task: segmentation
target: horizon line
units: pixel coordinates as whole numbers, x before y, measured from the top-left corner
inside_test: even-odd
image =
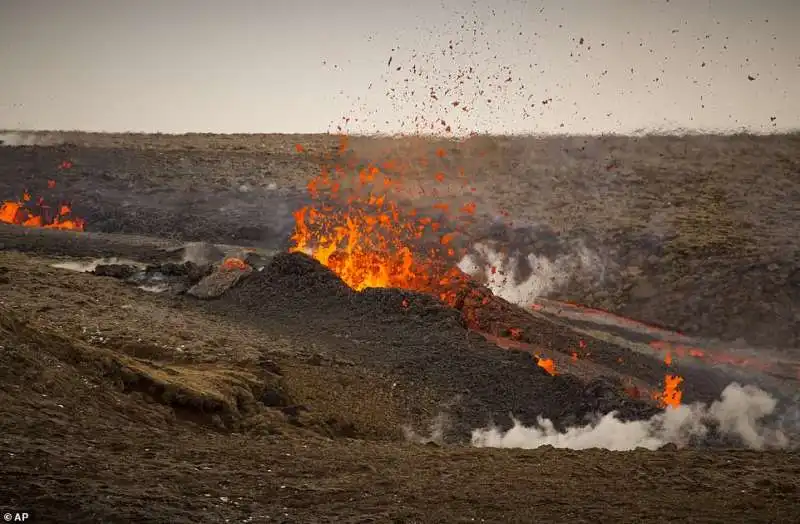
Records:
[[[99,131],[55,129],[0,129],[0,142],[3,135],[11,135],[15,134],[32,136],[53,135],[62,135],[145,136],[187,137],[194,136],[250,137],[263,136],[326,136],[337,137],[346,136],[356,138],[421,138],[443,140],[463,140],[474,137],[521,138],[577,138],[628,137],[632,138],[657,137],[686,137],[715,136],[719,137],[752,136],[766,137],[773,136],[787,136],[800,134],[800,127],[770,131],[759,131],[750,129],[706,130],[681,129],[637,130],[630,132],[574,133],[565,132],[557,133],[535,132],[505,133],[475,132],[467,134],[447,133],[390,133],[386,132],[358,133],[322,131],[298,132],[231,132],[197,131],[172,132],[160,131]]]

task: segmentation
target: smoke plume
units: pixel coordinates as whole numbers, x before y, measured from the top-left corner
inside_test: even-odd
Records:
[[[427,436],[416,431],[409,425],[403,426],[402,430],[407,441],[419,444],[436,444],[440,445],[444,443],[444,437],[446,429],[450,423],[449,417],[444,414],[438,414],[433,420],[428,427]]]
[[[580,246],[571,251],[564,252],[552,257],[531,252],[526,254],[516,249],[510,255],[488,243],[476,243],[469,254],[463,257],[457,266],[465,273],[482,282],[497,296],[518,305],[529,305],[538,297],[546,296],[562,288],[579,275],[596,275],[601,264],[598,257],[584,246]]]
[[[61,144],[62,140],[58,136],[51,134],[16,132],[4,132],[0,131],[0,146],[18,147],[21,146],[52,146]]]
[[[758,450],[787,448],[792,444],[784,432],[764,421],[776,412],[777,400],[766,392],[754,386],[731,383],[721,394],[721,399],[709,405],[697,404],[669,408],[648,420],[638,421],[621,421],[613,411],[590,424],[570,428],[563,432],[558,432],[550,420],[541,418],[536,425],[527,427],[516,421],[513,427],[505,432],[492,427],[472,431],[472,445],[478,447],[515,448],[532,449],[548,445],[556,448],[581,449],[599,448],[618,451],[632,450],[638,448],[654,450],[668,444],[673,444],[680,448],[695,443],[701,443],[712,435],[727,442],[735,442],[748,448]]]

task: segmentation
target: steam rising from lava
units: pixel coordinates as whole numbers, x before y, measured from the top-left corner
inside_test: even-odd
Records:
[[[700,442],[714,435],[727,441],[733,439],[749,448],[757,450],[786,448],[794,445],[785,434],[773,424],[769,424],[764,421],[776,412],[777,400],[766,392],[754,386],[742,386],[732,382],[721,394],[721,399],[707,406],[702,404],[686,405],[668,408],[648,420],[638,421],[621,421],[614,412],[606,414],[593,423],[570,428],[563,432],[558,432],[550,420],[540,418],[536,425],[526,427],[515,420],[515,426],[505,432],[493,427],[472,431],[472,444],[477,447],[518,448],[531,449],[549,445],[557,448],[580,449],[598,448],[621,451],[643,448],[654,450],[668,444],[684,447],[692,442]]]
[[[479,242],[474,245],[470,253],[464,256],[458,265],[460,270],[483,283],[496,295],[510,302],[523,306],[531,305],[536,298],[547,295],[567,283],[577,273],[593,273],[600,264],[598,257],[582,245],[576,253],[563,254],[553,259],[531,252],[524,254],[518,251],[509,254],[488,243]]]
[[[289,250],[304,252],[335,272],[350,287],[358,291],[372,287],[392,287],[428,293],[461,310],[470,328],[486,331],[485,325],[476,322],[473,313],[492,303],[492,297],[479,291],[469,277],[486,286],[495,296],[523,307],[531,307],[536,299],[573,286],[577,289],[604,281],[606,268],[615,273],[615,265],[605,257],[603,248],[570,241],[541,225],[516,226],[508,213],[500,212],[508,221],[496,221],[485,231],[476,214],[480,200],[459,161],[458,148],[452,144],[436,148],[434,156],[427,158],[431,150],[408,151],[404,159],[363,161],[348,147],[348,138],[344,135],[335,155],[322,161],[320,175],[310,181],[307,187],[311,202],[294,213],[295,222]],[[684,379],[670,370],[672,355],[669,351],[665,360],[664,390],[653,397],[663,405],[678,407],[682,400],[681,385]],[[541,358],[538,363],[552,374],[554,362]],[[513,339],[517,326],[506,326]],[[307,154],[303,146],[297,146],[298,153]],[[432,176],[425,184],[425,173]],[[483,300],[475,301],[474,292]]]

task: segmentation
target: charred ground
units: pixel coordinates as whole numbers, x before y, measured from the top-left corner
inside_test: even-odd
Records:
[[[42,521],[115,521],[186,522],[232,520],[297,522],[432,521],[528,521],[532,519],[628,519],[717,521],[743,515],[752,522],[789,519],[794,509],[800,464],[795,453],[724,451],[601,452],[485,450],[404,442],[401,427],[414,421],[421,436],[431,436],[428,426],[442,413],[443,379],[477,387],[465,394],[462,411],[450,409],[450,420],[515,405],[514,395],[545,394],[529,400],[543,406],[546,399],[584,409],[577,399],[598,400],[567,377],[550,377],[522,356],[515,357],[472,337],[470,349],[418,347],[400,343],[384,348],[362,343],[377,316],[396,321],[390,344],[402,329],[412,342],[421,343],[415,324],[454,333],[453,314],[415,294],[408,313],[396,308],[397,291],[367,293],[359,298],[316,265],[295,255],[237,292],[235,303],[244,307],[249,297],[278,298],[264,290],[276,286],[298,299],[303,291],[288,276],[299,275],[328,306],[354,301],[347,316],[360,312],[363,322],[338,341],[326,334],[320,316],[310,313],[304,329],[272,330],[163,296],[143,292],[116,279],[51,268],[56,260],[3,251],[4,281],[0,326],[3,338],[1,450],[5,479],[2,498],[7,507],[26,508]],[[433,354],[409,359],[430,364],[415,377],[401,365],[411,348]],[[500,367],[506,371],[500,387],[485,384]],[[259,302],[254,313],[262,319],[276,313]],[[430,335],[430,343],[448,342]],[[322,328],[316,337],[310,327]]]
[[[549,376],[528,353],[503,351],[465,329],[459,313],[425,296],[392,290],[353,291],[319,265],[300,255],[284,255],[217,301],[204,303],[144,292],[117,279],[53,269],[59,257],[124,256],[159,264],[176,256],[177,240],[212,240],[274,248],[285,241],[290,211],[306,198],[302,187],[318,165],[293,149],[300,142],[312,153],[326,153],[338,144],[316,137],[119,137],[71,135],[66,146],[0,149],[1,186],[14,197],[23,183],[33,192],[47,193],[47,179],[56,179],[55,198],[69,198],[93,231],[141,233],[174,239],[170,242],[3,228],[2,385],[3,436],[0,441],[6,483],[0,501],[37,512],[47,520],[191,522],[204,521],[459,521],[602,520],[789,521],[794,510],[800,467],[796,454],[725,451],[592,452],[479,450],[405,443],[401,427],[411,424],[421,435],[430,435],[429,424],[446,418],[449,442],[462,440],[468,430],[513,415],[529,420],[542,413],[566,425],[595,410],[618,408],[629,417],[645,416],[652,407],[620,395],[612,380],[589,383],[570,376]],[[642,310],[632,317],[733,338],[752,319],[758,343],[797,348],[781,336],[796,332],[793,276],[794,237],[781,230],[797,223],[793,210],[774,194],[775,186],[796,192],[786,178],[797,171],[797,137],[685,139],[565,139],[515,144],[510,138],[475,144],[483,155],[447,150],[475,162],[480,206],[535,218],[535,226],[473,232],[560,253],[576,238],[594,247],[610,246],[609,280],[598,288],[577,280],[557,296],[624,312]],[[748,183],[740,164],[772,181],[751,191],[738,210],[765,207],[749,231],[754,250],[740,250],[742,214],[689,200],[656,220],[668,181],[685,180],[689,169],[704,173],[729,205],[739,189],[723,187],[722,165],[734,170],[733,183]],[[529,342],[562,346],[576,343],[568,331],[533,323]],[[394,154],[424,154],[442,144],[390,143]],[[363,159],[382,154],[386,144],[356,140],[351,145]],[[754,284],[730,285],[729,267],[748,275]],[[764,302],[782,317],[748,314]],[[518,178],[524,163],[533,170],[529,187]],[[535,191],[548,199],[522,202],[520,195]],[[614,183],[585,175],[615,171]],[[611,170],[599,160],[609,153],[615,160]],[[695,307],[715,313],[698,321]],[[674,263],[688,274],[667,273]],[[645,177],[647,165],[662,177]],[[648,360],[630,360],[635,371]],[[657,291],[640,293],[644,281]],[[69,169],[58,168],[66,157],[73,163]],[[769,298],[770,284],[783,293]],[[612,365],[614,345],[604,352]]]
[[[469,235],[473,240],[496,239],[511,249],[553,256],[573,250],[576,241],[591,247],[602,259],[602,273],[580,276],[554,292],[553,298],[572,300],[692,334],[782,348],[798,347],[800,290],[799,251],[795,231],[800,215],[792,203],[800,191],[800,138],[796,135],[762,137],[744,136],[513,138],[476,137],[466,142],[351,138],[346,152],[363,162],[429,158],[403,175],[418,180],[418,198],[431,197],[435,172],[465,170],[479,217]],[[11,199],[25,186],[35,194],[53,194],[53,198],[68,198],[94,231],[154,234],[184,240],[202,240],[277,247],[284,246],[293,224],[291,212],[307,202],[306,183],[320,172],[320,158],[338,154],[338,137],[312,135],[180,136],[64,134],[60,135],[61,144],[48,147],[4,147],[0,152],[0,189]],[[461,202],[465,197],[439,188],[438,200]],[[47,191],[47,179],[57,180],[56,190]],[[70,170],[59,168],[64,160],[72,162]]]
[[[492,424],[510,428],[510,414],[530,425],[539,415],[550,419],[563,428],[585,421],[586,416],[618,410],[623,418],[647,418],[658,410],[651,403],[633,400],[623,394],[622,386],[600,379],[588,384],[572,375],[551,376],[536,363],[531,353],[520,351],[502,351],[479,335],[468,331],[459,312],[426,295],[376,288],[354,293],[335,275],[314,260],[301,254],[278,254],[263,272],[256,273],[230,292],[214,308],[221,313],[246,316],[270,332],[298,333],[310,328],[334,353],[385,373],[410,389],[418,387],[437,392],[439,413],[450,420],[446,433],[467,442],[471,429]]]

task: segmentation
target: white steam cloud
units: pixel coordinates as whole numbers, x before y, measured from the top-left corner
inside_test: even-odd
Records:
[[[115,264],[128,265],[139,267],[141,269],[145,268],[144,264],[135,261],[114,257],[109,258],[102,258],[89,261],[70,261],[55,263],[50,266],[54,268],[84,273],[93,272],[98,266]]]
[[[206,264],[215,263],[222,260],[225,256],[224,251],[217,246],[206,242],[188,242],[183,248],[182,263],[190,262],[201,265]]]
[[[525,255],[518,253],[508,255],[495,249],[488,244],[478,243],[473,246],[473,252],[463,257],[458,266],[463,272],[482,281],[497,296],[518,305],[530,305],[537,297],[546,296],[567,283],[571,277],[579,273],[596,273],[596,269],[600,264],[598,257],[582,246],[575,254],[560,256],[553,260],[533,253]],[[527,264],[527,271],[523,271],[523,267]]]
[[[402,427],[405,438],[407,441],[419,444],[435,444],[440,445],[444,443],[444,439],[445,431],[450,422],[448,416],[444,414],[438,414],[429,425],[427,436],[419,433],[408,425]]]
[[[623,451],[645,448],[653,451],[669,443],[683,448],[693,440],[702,440],[714,427],[720,436],[738,439],[743,445],[756,450],[785,448],[790,446],[790,441],[782,431],[766,425],[763,420],[775,412],[778,401],[766,392],[754,386],[743,386],[732,382],[721,394],[721,399],[707,406],[702,404],[682,405],[676,408],[669,408],[646,421],[620,421],[614,412],[608,413],[595,422],[584,426],[573,427],[559,433],[550,420],[541,418],[536,425],[527,427],[515,421],[514,427],[505,432],[492,428],[474,430],[472,434],[472,445],[478,447],[511,448],[532,449],[545,446],[580,450],[594,448]]]
[[[163,284],[155,284],[136,286],[141,290],[152,293],[161,293],[169,290],[169,285],[161,283]]]
[[[58,145],[63,142],[58,136],[50,134],[15,132],[0,132],[0,146],[18,147],[21,146],[51,146]]]

